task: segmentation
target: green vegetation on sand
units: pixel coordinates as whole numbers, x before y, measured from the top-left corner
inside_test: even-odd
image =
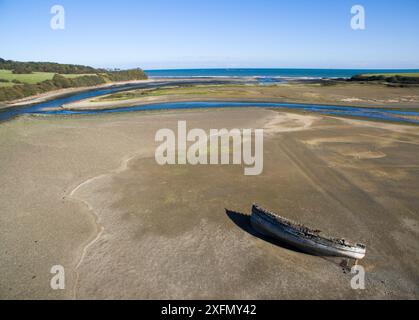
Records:
[[[419,73],[384,73],[380,74],[365,74],[357,75],[351,78],[350,81],[372,81],[385,82],[390,84],[407,85],[414,85],[419,84]]]
[[[398,76],[405,77],[419,77],[419,73],[378,73],[376,74],[363,74],[360,76],[375,76],[392,77]]]

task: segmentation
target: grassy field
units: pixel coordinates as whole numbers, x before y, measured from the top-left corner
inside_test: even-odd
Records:
[[[9,87],[14,85],[14,83],[10,82],[0,82],[0,88],[3,87]]]
[[[40,72],[35,72],[31,74],[15,74],[10,70],[0,70],[0,79],[4,79],[10,81],[17,80],[23,83],[34,84],[36,84],[40,82],[48,80],[52,80],[54,73]],[[79,77],[84,75],[81,74],[65,74],[67,75],[62,75],[68,78],[74,78]],[[0,82],[0,86],[8,86],[11,84]]]

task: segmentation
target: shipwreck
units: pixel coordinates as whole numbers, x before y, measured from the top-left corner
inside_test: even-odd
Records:
[[[252,212],[250,220],[253,228],[263,235],[286,243],[304,252],[321,256],[326,256],[350,258],[357,260],[363,259],[366,254],[366,246],[362,244],[354,244],[344,239],[338,239],[321,235],[321,231],[311,229],[301,224],[296,223],[280,216],[254,204],[252,208]]]

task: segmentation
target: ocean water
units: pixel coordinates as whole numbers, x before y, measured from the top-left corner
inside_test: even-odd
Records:
[[[244,77],[279,78],[277,79],[298,78],[314,79],[325,78],[349,78],[355,75],[369,73],[392,73],[399,72],[418,73],[419,69],[245,69],[234,68],[230,69],[178,69],[156,70],[146,70],[146,74],[150,77],[154,78],[161,77]]]

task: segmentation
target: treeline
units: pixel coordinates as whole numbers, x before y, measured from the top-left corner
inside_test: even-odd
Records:
[[[141,69],[123,70],[113,70],[97,69],[92,67],[80,65],[52,63],[53,62],[19,62],[0,58],[0,69],[10,70],[15,74],[29,74],[33,72],[42,72],[55,73],[53,79],[34,84],[23,83],[17,80],[10,81],[16,85],[0,87],[0,101],[7,101],[19,99],[38,94],[60,89],[67,88],[87,87],[99,85],[112,82],[140,80],[147,79],[146,75]],[[81,76],[72,78],[64,77],[67,74],[77,74]],[[8,82],[6,79],[1,82]]]
[[[9,70],[16,74],[26,74],[34,72],[45,72],[63,74],[93,74],[103,72],[107,72],[102,69],[96,69],[92,67],[80,65],[64,64],[55,63],[49,62],[20,62],[9,60],[5,60],[0,57],[0,69]]]
[[[138,69],[139,70],[115,71],[102,74],[85,75],[74,78],[68,78],[59,74],[55,74],[52,80],[48,80],[35,84],[20,83],[13,86],[0,87],[0,101],[8,101],[20,99],[34,95],[44,93],[50,91],[68,88],[87,87],[99,85],[111,82],[122,81],[141,80],[147,78],[143,71]]]
[[[63,75],[55,74],[52,80],[48,80],[41,82],[37,84],[27,84],[27,83],[15,85],[10,87],[0,87],[0,101],[6,101],[19,99],[34,95],[51,91],[65,88],[78,87],[84,87],[98,85],[106,83],[106,81],[103,77],[99,75],[83,76],[71,79],[64,77]]]
[[[391,76],[379,75],[357,75],[352,77],[349,81],[361,81],[370,82],[372,81],[385,82],[393,84],[419,84],[419,77],[414,77],[398,75]]]
[[[106,72],[106,76],[110,81],[114,82],[123,81],[138,80],[147,79],[147,76],[142,69],[130,69],[132,70],[111,71]]]

